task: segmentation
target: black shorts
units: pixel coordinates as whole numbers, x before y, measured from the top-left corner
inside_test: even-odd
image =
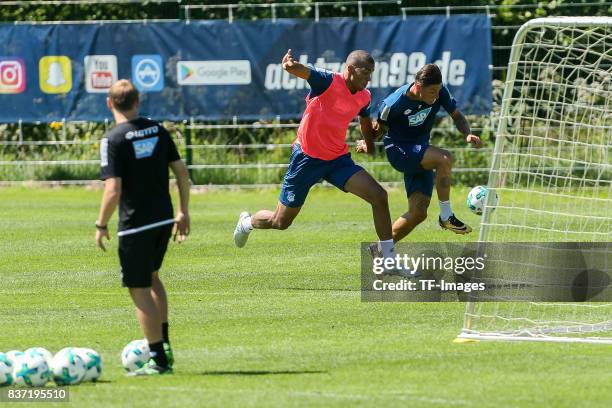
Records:
[[[151,287],[152,281],[152,273],[159,270],[162,264],[172,232],[173,225],[170,224],[133,234],[121,236],[119,238],[119,257],[121,266],[122,282],[122,286],[130,288],[142,288]]]

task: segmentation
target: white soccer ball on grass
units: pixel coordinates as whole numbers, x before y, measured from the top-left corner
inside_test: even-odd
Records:
[[[121,354],[122,364],[126,371],[132,372],[144,366],[150,360],[150,349],[147,340],[141,339],[139,340],[133,340],[125,346]]]
[[[95,382],[100,376],[102,371],[103,365],[102,360],[100,354],[96,351],[92,349],[88,348],[77,348],[77,353],[82,359],[85,365],[86,372],[82,380],[84,382],[91,381]]]
[[[74,385],[80,383],[83,379],[87,371],[85,363],[79,354],[77,349],[72,347],[68,347],[61,350],[53,357],[51,365],[52,365],[53,378],[57,385]]]
[[[5,353],[0,353],[0,386],[11,385],[13,382],[12,374],[13,368],[13,364],[8,358]]]
[[[5,353],[6,356],[9,361],[14,362],[17,357],[22,356],[24,355],[23,351],[16,350],[12,350]]]
[[[45,385],[51,378],[51,371],[46,361],[42,355],[34,354],[24,354],[14,358],[12,376],[14,385],[41,387]]]
[[[49,366],[51,366],[51,362],[53,357],[52,353],[46,349],[42,347],[33,347],[24,351],[24,354],[28,356],[32,356],[39,355],[43,357]]]

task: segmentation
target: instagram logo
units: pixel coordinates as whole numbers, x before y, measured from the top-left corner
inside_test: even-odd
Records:
[[[22,93],[25,89],[25,65],[22,59],[18,58],[0,58],[0,93]]]

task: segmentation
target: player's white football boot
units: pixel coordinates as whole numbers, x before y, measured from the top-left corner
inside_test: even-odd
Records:
[[[237,247],[240,248],[244,247],[248,239],[249,235],[251,231],[244,228],[242,224],[242,220],[250,216],[250,213],[246,212],[241,212],[233,235],[234,242]]]

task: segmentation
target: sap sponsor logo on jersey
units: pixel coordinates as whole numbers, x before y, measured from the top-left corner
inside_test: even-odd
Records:
[[[153,126],[143,129],[135,130],[127,132],[125,135],[126,140],[130,140],[134,138],[140,138],[156,134],[160,131],[158,126]]]
[[[433,107],[428,108],[418,112],[413,115],[409,115],[408,117],[410,126],[418,126],[424,123],[424,122],[427,118],[432,108]]]
[[[415,52],[408,54],[399,52],[392,54],[388,61],[376,61],[376,66],[369,87],[374,88],[396,88],[408,83],[412,83],[418,70],[428,62],[427,56],[422,52]],[[293,76],[283,69],[281,64],[269,64],[266,68],[264,85],[267,90],[284,90],[303,89],[308,86],[305,80]],[[467,65],[465,60],[459,59],[451,59],[451,51],[443,51],[441,59],[433,62],[440,67],[442,72],[443,82],[452,86],[461,86],[464,82]],[[336,62],[328,62],[322,57],[318,57],[313,66],[340,73],[344,68],[344,63]],[[308,55],[300,55],[298,59],[302,65],[308,65]]]
[[[152,137],[154,138],[149,138],[132,142],[134,149],[136,159],[148,158],[152,156],[156,145],[158,141],[159,137]]]

